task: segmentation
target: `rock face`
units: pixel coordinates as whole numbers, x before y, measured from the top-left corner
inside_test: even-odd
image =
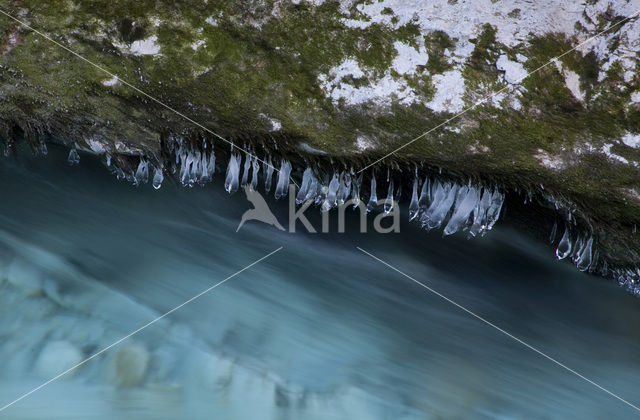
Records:
[[[596,237],[601,255],[620,267],[640,265],[640,241],[635,234],[635,225],[640,222],[640,84],[639,67],[640,39],[639,0],[591,0],[586,2],[505,0],[449,1],[270,0],[187,2],[57,2],[17,0],[4,2],[0,9],[28,26],[0,13],[0,134],[10,149],[15,139],[25,137],[37,152],[47,140],[60,142],[124,162],[143,156],[158,168],[175,141],[202,144],[202,138],[227,151],[224,140],[320,162],[345,161],[357,169],[416,139],[382,162],[405,171],[409,179],[416,163],[427,171],[440,169],[452,176],[523,190],[561,207],[565,217],[572,217]],[[85,62],[60,46],[71,49],[97,66]]]

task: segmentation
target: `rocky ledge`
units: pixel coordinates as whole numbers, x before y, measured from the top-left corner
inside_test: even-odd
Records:
[[[638,0],[589,0],[585,2],[505,0],[364,1],[346,0],[282,1],[278,0],[151,2],[120,1],[96,2],[9,0],[0,5],[0,136],[9,155],[17,141],[26,141],[35,153],[45,153],[48,141],[101,155],[124,175],[134,177],[138,168],[150,164],[165,174],[174,166],[166,164],[180,153],[202,153],[206,146],[229,153],[229,143],[293,163],[293,174],[299,181],[306,166],[328,175],[346,168],[352,175],[402,146],[366,172],[393,170],[410,198],[416,167],[423,173],[501,189],[509,197],[520,191],[540,208],[574,230],[572,245],[596,250],[589,270],[619,277],[633,290],[637,285],[636,267],[640,266],[640,240],[635,230],[640,221],[640,25]]]

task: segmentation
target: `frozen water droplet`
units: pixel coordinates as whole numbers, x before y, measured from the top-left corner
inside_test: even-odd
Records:
[[[274,171],[274,167],[270,156],[269,155],[267,162],[267,163],[263,168],[265,172],[265,193],[269,193],[271,189],[273,175]]]
[[[231,153],[229,163],[227,169],[225,183],[225,189],[228,193],[232,194],[236,192],[238,188],[239,180],[240,163],[241,157],[235,154],[236,153]]]
[[[411,201],[409,207],[409,220],[411,221],[417,217],[419,208],[418,201],[418,180],[417,175],[414,180],[412,192],[412,196]]]
[[[377,201],[376,184],[375,175],[372,175],[371,182],[370,193],[370,197],[369,201],[367,205],[367,212],[370,212],[374,210],[377,206]]]
[[[392,179],[389,181],[388,194],[386,199],[384,203],[384,210],[385,214],[388,214],[393,209],[394,205],[394,184]],[[389,177],[389,173],[387,176]]]
[[[80,161],[80,157],[76,149],[72,148],[69,153],[68,158],[68,164],[72,166],[78,165]]]
[[[569,231],[568,227],[566,227],[565,231],[560,241],[556,250],[556,255],[558,259],[564,259],[570,254],[572,249],[572,245],[570,240]]]
[[[161,168],[156,168],[155,171],[152,183],[154,189],[160,189],[164,178]]]
[[[291,164],[287,161],[283,159],[280,169],[278,173],[278,179],[276,187],[275,196],[276,200],[287,196],[290,176],[291,170],[292,169]]]

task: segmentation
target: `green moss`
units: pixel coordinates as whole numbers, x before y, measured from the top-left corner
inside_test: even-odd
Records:
[[[427,35],[424,39],[429,55],[427,66],[428,71],[432,74],[442,73],[452,68],[452,66],[445,55],[445,50],[452,51],[455,46],[455,42],[443,31],[434,31]]]

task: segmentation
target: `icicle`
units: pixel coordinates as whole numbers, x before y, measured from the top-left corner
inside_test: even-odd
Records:
[[[488,188],[484,188],[481,198],[474,210],[474,217],[472,226],[469,230],[469,234],[474,237],[483,232],[485,228],[486,224],[486,215],[491,203],[492,194]]]
[[[235,153],[231,153],[229,163],[227,169],[225,183],[225,189],[228,193],[232,194],[236,192],[238,188],[239,180],[239,174],[241,157]]]
[[[265,171],[265,193],[269,193],[271,189],[274,167],[270,156],[269,155],[267,162],[267,163],[263,168]]]
[[[394,186],[393,179],[389,180],[388,194],[384,204],[384,210],[385,214],[386,214],[390,213],[394,206]]]
[[[464,187],[460,188],[456,197],[455,209],[444,230],[444,235],[450,235],[458,231],[465,226],[478,203],[480,199],[480,191],[473,187]]]
[[[72,148],[69,153],[68,156],[68,164],[72,166],[78,165],[80,161],[80,157],[76,149]]]
[[[426,225],[428,229],[435,229],[440,227],[446,218],[453,204],[459,187],[456,183],[447,187],[447,193],[443,199],[439,201],[434,200],[433,204],[429,207],[430,215],[429,219]],[[435,209],[431,210],[435,205]]]
[[[423,184],[418,202],[418,213],[416,216],[421,213],[424,213],[432,202],[431,188],[431,184],[429,178],[425,176],[425,180]]]
[[[311,182],[306,195],[304,199],[304,201],[313,200],[318,194],[318,181],[315,176],[312,175]]]
[[[251,189],[255,191],[257,190],[258,180],[260,165],[257,157],[255,156],[254,155],[252,162],[252,172]]]
[[[161,168],[156,168],[155,171],[152,183],[154,189],[160,189],[161,186],[164,179],[163,173]]]
[[[353,182],[352,187],[352,193],[351,197],[353,201],[353,205],[354,209],[358,207],[360,203],[360,190],[363,177],[363,173],[360,173],[359,177]]]
[[[552,243],[555,241],[557,233],[557,220],[555,220],[551,231],[550,238],[550,243]]]
[[[583,247],[577,259],[576,264],[577,268],[581,271],[585,271],[589,269],[591,265],[592,259],[592,252],[593,238],[591,237],[586,243]]]
[[[426,227],[430,219],[440,203],[445,199],[451,187],[451,184],[443,184],[436,180],[434,182],[432,194],[429,207],[423,212],[420,218],[421,226]]]
[[[371,187],[370,197],[369,201],[367,205],[367,212],[370,212],[374,210],[377,206],[377,201],[376,184],[375,175],[372,174],[371,183]]]
[[[411,201],[409,207],[409,221],[411,221],[417,217],[418,213],[419,206],[418,201],[418,180],[417,175],[414,179],[413,187],[412,192],[412,196]]]
[[[145,159],[141,158],[138,166],[136,171],[134,181],[136,185],[148,182],[148,163]]]
[[[345,173],[345,175],[344,179],[345,183],[342,196],[340,200],[340,205],[343,205],[349,198],[350,193],[351,191],[352,179],[351,174],[347,173]]]
[[[345,188],[344,179],[344,172],[341,172],[338,182],[338,188],[336,194],[336,205],[340,205],[344,204],[344,192]]]
[[[327,211],[336,206],[337,200],[337,194],[339,187],[339,178],[337,173],[334,174],[330,182],[326,198],[322,205],[322,211]]]
[[[492,195],[491,204],[487,210],[486,221],[486,226],[484,230],[483,229],[483,234],[492,229],[499,217],[504,200],[504,195],[497,190],[495,190]]]
[[[303,174],[302,180],[300,186],[300,188],[296,197],[296,204],[300,204],[304,202],[309,191],[311,184],[312,176],[312,172],[310,168],[306,168]]]
[[[250,155],[245,153],[245,161],[243,170],[243,174],[241,184],[242,188],[243,187],[247,184],[248,180],[249,171],[251,166],[251,157]]]
[[[291,170],[291,164],[287,161],[283,159],[280,170],[278,173],[278,179],[275,194],[275,198],[279,199],[287,196],[288,190],[289,181]]]
[[[556,255],[559,260],[563,259],[567,257],[571,252],[572,246],[569,235],[569,230],[568,226],[567,226],[563,235],[560,241],[556,250]]]

